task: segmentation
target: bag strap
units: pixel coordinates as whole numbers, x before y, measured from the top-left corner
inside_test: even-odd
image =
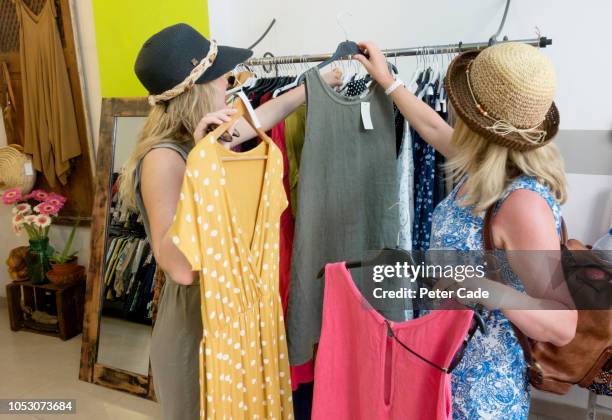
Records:
[[[562,216],[561,219],[561,226],[560,239],[561,249],[564,249],[567,245],[568,240],[568,236],[566,224]]]

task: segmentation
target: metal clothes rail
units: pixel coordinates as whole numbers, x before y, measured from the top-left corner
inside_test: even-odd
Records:
[[[383,50],[383,53],[389,58],[411,56],[420,56],[436,54],[445,54],[458,53],[471,50],[479,50],[490,46],[490,41],[485,42],[448,44],[406,48],[390,49]],[[321,62],[330,58],[332,53],[325,54],[303,55],[275,56],[266,56],[247,60],[245,64],[251,66],[262,66],[280,64],[305,63]],[[504,40],[498,42],[520,42],[542,48],[552,44],[552,39],[545,37],[538,37],[540,38],[517,40]],[[350,59],[350,57],[344,57],[341,59]]]

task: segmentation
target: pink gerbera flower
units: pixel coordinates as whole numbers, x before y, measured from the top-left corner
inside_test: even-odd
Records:
[[[25,215],[29,214],[31,210],[31,206],[29,204],[25,203],[21,203],[13,207],[13,214],[20,214]]]
[[[28,196],[28,198],[32,198],[38,201],[42,202],[46,201],[49,197],[49,193],[43,190],[33,190]]]
[[[50,204],[54,206],[59,209],[60,209],[64,206],[64,202],[57,198],[48,198],[45,203]]]
[[[62,204],[62,205],[66,203],[67,199],[67,198],[61,195],[54,193],[50,193],[47,200],[49,202],[51,202],[51,200],[54,200]]]
[[[6,190],[2,195],[2,200],[5,204],[10,205],[21,200],[23,198],[21,192],[18,188],[13,188]]]
[[[12,227],[15,234],[19,235],[23,224],[24,224],[25,220],[24,216],[20,214],[17,214],[13,217],[12,222]]]
[[[47,202],[43,202],[34,207],[34,211],[42,215],[57,215],[60,209],[58,207],[51,204]]]
[[[38,216],[37,216],[35,221],[35,225],[41,228],[45,228],[49,226],[51,223],[51,219],[48,215],[42,214]]]

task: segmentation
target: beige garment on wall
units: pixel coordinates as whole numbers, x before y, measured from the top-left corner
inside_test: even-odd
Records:
[[[37,16],[22,0],[14,0],[20,25],[20,53],[24,103],[24,149],[26,153],[31,154],[34,168],[43,173],[50,186],[55,188],[58,179],[65,186],[70,170],[70,159],[81,155],[81,150],[71,89],[56,20],[56,12],[53,0],[48,0]]]

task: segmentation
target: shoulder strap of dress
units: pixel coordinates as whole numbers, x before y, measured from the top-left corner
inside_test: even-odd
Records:
[[[153,146],[151,150],[158,148],[167,148],[173,150],[178,153],[186,163],[187,157],[189,152],[179,144],[171,142],[164,142]],[[144,157],[138,161],[136,168],[136,174],[134,178],[134,188],[139,192],[140,176],[140,172],[142,164]]]
[[[161,143],[156,145],[152,147],[152,149],[161,148],[166,148],[171,149],[177,152],[182,158],[185,162],[187,160],[188,152],[182,147],[178,144],[169,142],[164,142],[166,143]]]
[[[317,97],[315,96],[323,92],[324,88],[321,81],[319,73],[318,75],[319,70],[315,67],[308,70],[304,73],[304,77],[306,89],[307,92],[312,92],[312,97]]]

